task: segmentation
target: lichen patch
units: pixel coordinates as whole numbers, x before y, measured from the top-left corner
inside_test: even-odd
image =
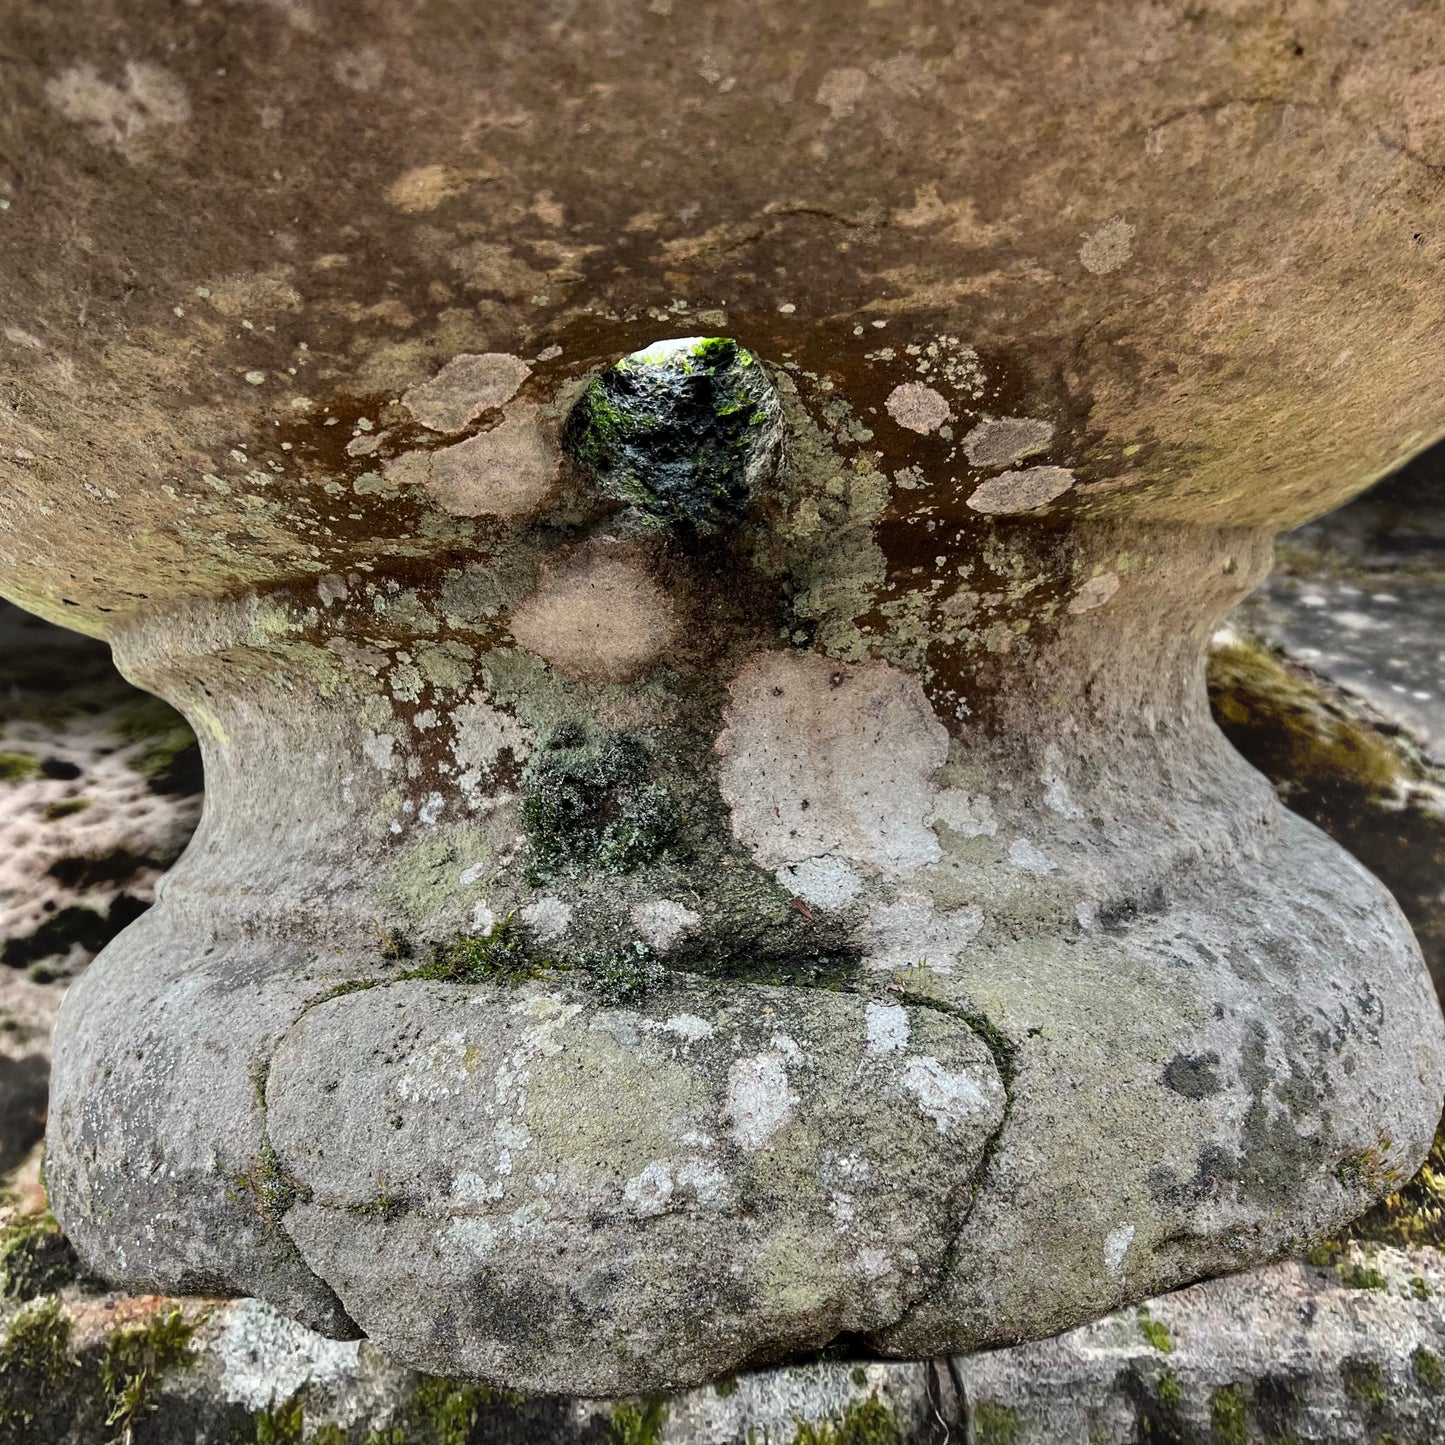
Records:
[[[898,972],[921,966],[943,974],[950,973],[960,957],[982,929],[985,919],[982,907],[974,903],[957,910],[939,911],[929,898],[905,896],[874,910],[860,932],[860,940],[866,952],[866,966],[877,971]]]
[[[1033,843],[1025,838],[1018,838],[1009,846],[1008,857],[1013,866],[1021,871],[1034,874],[1047,874],[1055,871],[1058,866]]]
[[[1004,515],[1030,512],[1046,505],[1071,489],[1075,480],[1072,470],[1051,466],[1037,467],[1006,471],[982,483],[967,500],[967,506],[973,510],[992,515]]]
[[[190,100],[180,81],[162,67],[140,60],[126,63],[123,81],[117,85],[103,80],[97,68],[87,63],[72,67],[46,83],[46,98],[69,120],[81,125],[90,140],[130,156],[137,141],[146,133],[159,127],[182,126],[191,116]]]
[[[539,944],[555,943],[564,937],[570,929],[573,911],[572,906],[559,897],[545,896],[523,907],[520,915],[532,938]]]
[[[538,409],[528,403],[512,407],[497,426],[459,443],[428,453],[407,453],[386,466],[386,477],[398,484],[419,484],[437,507],[451,515],[465,517],[493,516],[505,519],[523,517],[537,510],[545,502],[557,475],[557,457],[538,423]]]
[[[857,898],[862,888],[862,880],[845,859],[831,856],[809,858],[775,871],[776,882],[791,894],[816,907],[832,910],[844,907]]]
[[[947,399],[935,389],[920,383],[910,382],[895,387],[888,397],[885,404],[890,415],[899,426],[921,434],[930,434],[950,420],[951,410]]]
[[[505,353],[458,354],[429,381],[410,388],[402,395],[402,402],[420,424],[432,430],[447,433],[460,431],[488,410],[502,407],[511,400],[531,373],[531,368],[521,358]]]
[[[729,1069],[725,1121],[731,1125],[731,1136],[738,1145],[749,1152],[761,1151],[785,1125],[800,1101],[790,1087],[783,1053],[775,1051],[736,1060]]]
[[[1106,275],[1120,268],[1130,259],[1136,228],[1119,216],[1115,216],[1085,237],[1079,253],[1079,258],[1085,269],[1096,275]]]
[[[963,444],[966,457],[971,465],[979,467],[1008,467],[1048,448],[1052,441],[1055,428],[1052,422],[1040,419],[1017,417],[989,418],[979,423],[964,437]]]
[[[948,788],[939,793],[934,806],[934,823],[948,828],[965,839],[979,837],[994,837],[999,827],[989,796],[981,794],[972,794],[960,789]]]
[[[1066,610],[1070,615],[1080,615],[1103,606],[1111,600],[1121,585],[1117,572],[1107,571],[1087,580],[1077,589],[1067,605]]]
[[[530,754],[535,735],[511,714],[498,709],[479,694],[455,708],[452,714],[454,733],[452,752],[464,780],[469,776],[474,780],[493,774],[505,753],[510,753],[513,762],[521,764]]]
[[[701,919],[699,914],[676,900],[664,899],[653,899],[635,906],[629,916],[642,941],[661,951],[666,951],[700,926]]]
[[[546,567],[539,587],[512,613],[511,632],[519,645],[572,678],[628,683],[645,673],[671,645],[677,626],[673,604],[629,550],[604,543],[579,548],[559,563]]]
[[[910,1028],[906,1009],[901,1005],[871,1002],[866,1006],[865,1017],[866,1052],[871,1055],[884,1055],[905,1049],[910,1039]]]
[[[837,664],[815,655],[769,652],[746,664],[732,684],[725,729],[716,746],[722,758],[721,789],[730,809],[733,833],[769,871],[833,854],[873,865],[887,876],[901,876],[942,856],[930,823],[933,801],[932,777],[947,759],[948,735],[929,704],[917,678],[887,663]]]
[[[1126,1223],[1110,1231],[1105,1240],[1103,1250],[1106,1273],[1110,1279],[1118,1278],[1122,1272],[1124,1259],[1133,1241],[1137,1227],[1131,1223]]]
[[[962,1131],[975,1116],[988,1112],[992,1102],[984,1088],[967,1074],[948,1070],[933,1056],[910,1057],[903,1070],[903,1085],[914,1098],[921,1112],[934,1121],[940,1134],[947,1135],[956,1130]]]

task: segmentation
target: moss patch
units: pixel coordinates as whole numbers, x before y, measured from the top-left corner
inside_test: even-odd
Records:
[[[83,904],[70,905],[51,915],[31,934],[7,939],[0,951],[0,962],[13,967],[25,967],[42,959],[67,954],[77,944],[91,954],[97,953],[124,928],[145,912],[150,905],[121,892],[104,913]]]
[[[1383,1290],[1388,1287],[1387,1281],[1382,1273],[1371,1266],[1355,1263],[1340,1271],[1341,1280],[1347,1288]]]
[[[851,1403],[836,1421],[814,1424],[801,1421],[791,1445],[903,1445],[904,1436],[894,1411],[874,1394],[862,1401]],[[975,1434],[980,1445],[1009,1445],[1008,1441],[986,1441],[982,1434]]]
[[[24,1441],[52,1396],[58,1393],[77,1366],[70,1352],[71,1325],[53,1299],[21,1311],[12,1321],[0,1347],[0,1439]]]
[[[1146,1341],[1153,1349],[1166,1354],[1173,1352],[1174,1346],[1170,1332],[1164,1324],[1151,1318],[1146,1315],[1140,1320],[1140,1331]]]
[[[638,1002],[661,986],[665,979],[664,969],[649,946],[639,941],[615,947],[590,950],[579,958],[579,964],[591,979],[598,994],[605,1003],[616,1005]]]
[[[122,735],[130,742],[141,745],[128,758],[129,766],[145,778],[153,791],[169,795],[201,793],[204,782],[201,751],[195,734],[180,714],[157,698],[144,698],[128,711],[122,723]]]
[[[456,934],[448,940],[433,945],[427,962],[400,975],[404,978],[418,978],[468,983],[499,981],[517,982],[537,976],[546,967],[535,958],[525,927],[513,911],[483,935]]]
[[[1014,1409],[984,1400],[973,1409],[972,1418],[974,1438],[978,1445],[1015,1445],[1021,1435],[1021,1423],[1019,1415]]]
[[[73,816],[90,808],[91,800],[83,798],[75,798],[48,804],[43,811],[43,816],[46,821],[57,821],[66,817]]]
[[[1445,1371],[1439,1355],[1422,1344],[1414,1350],[1411,1357],[1412,1372],[1417,1382],[1423,1390],[1430,1394],[1438,1394],[1445,1390]]]
[[[1257,642],[1239,638],[1213,651],[1209,661],[1209,692],[1216,719],[1234,747],[1269,779],[1287,806],[1318,826],[1388,883],[1416,934],[1436,981],[1445,980],[1445,911],[1439,907],[1439,878],[1445,866],[1445,819],[1431,799],[1445,783],[1445,774],[1414,753],[1406,741],[1352,708],[1348,700],[1326,691],[1310,673],[1289,663]]]
[[[254,1445],[360,1445],[470,1445],[471,1441],[494,1438],[486,1424],[494,1421],[501,1431],[495,1438],[511,1441],[530,1438],[517,1414],[527,1402],[519,1394],[437,1377],[425,1378],[406,1396],[385,1424],[344,1429],[332,1422],[307,1423],[303,1395],[257,1413],[252,1420]]]
[[[663,342],[628,356],[594,380],[574,407],[564,428],[564,444],[570,455],[588,469],[604,493],[632,504],[652,524],[701,535],[713,534],[742,518],[756,485],[770,468],[780,432],[781,403],[758,357],[730,339],[710,337]]]
[[[588,872],[626,874],[658,858],[673,840],[682,821],[667,789],[652,780],[650,753],[643,739],[627,734],[591,733],[578,724],[563,724],[537,748],[523,772],[522,822],[527,836],[524,865],[528,881],[535,884],[560,874],[575,875]]]
[[[658,1445],[668,1414],[665,1403],[660,1397],[651,1399],[640,1405],[623,1404],[614,1409],[604,1437],[605,1445]]]
[[[514,1408],[521,1403],[521,1396],[442,1378],[430,1378],[422,1381],[410,1395],[394,1421],[385,1429],[367,1433],[362,1445],[467,1445],[478,1422],[498,1406]]]
[[[49,1212],[18,1218],[0,1232],[0,1291],[13,1298],[28,1301],[57,1291],[78,1278],[81,1272],[79,1262],[72,1247]]]
[[[1379,1409],[1386,1404],[1387,1398],[1384,1377],[1378,1364],[1374,1361],[1357,1358],[1350,1358],[1342,1362],[1340,1369],[1341,1379],[1349,1396],[1368,1410]]]
[[[106,1424],[116,1426],[118,1438],[129,1442],[137,1419],[155,1407],[152,1395],[165,1374],[193,1365],[195,1358],[190,1346],[198,1322],[187,1320],[178,1307],[141,1326],[119,1329],[108,1339],[100,1364],[100,1376],[107,1403]]]
[[[264,1138],[248,1170],[237,1178],[237,1185],[252,1194],[264,1219],[272,1225],[278,1225],[295,1203],[307,1196],[286,1171],[269,1140]]]
[[[1358,1240],[1392,1244],[1404,1247],[1423,1246],[1445,1247],[1445,1119],[1442,1120],[1426,1160],[1411,1182],[1378,1204],[1349,1227],[1347,1236]]]
[[[33,756],[22,752],[9,751],[0,753],[0,783],[17,782],[40,775],[41,767],[39,760]]]
[[[1236,1384],[1217,1389],[1210,1398],[1211,1439],[1215,1445],[1248,1445],[1248,1421],[1243,1389]]]

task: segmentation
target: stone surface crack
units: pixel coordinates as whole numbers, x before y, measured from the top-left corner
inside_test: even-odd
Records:
[[[1187,119],[1215,115],[1232,107],[1288,107],[1343,121],[1349,127],[1377,142],[1381,147],[1402,158],[1419,166],[1437,178],[1445,178],[1445,164],[1433,162],[1411,150],[1406,144],[1352,113],[1348,106],[1330,107],[1319,102],[1296,97],[1263,95],[1259,96],[1231,97],[1180,108],[1145,126],[1150,134]]]
[[[950,1015],[964,1022],[989,1051],[1004,1089],[1004,1108],[998,1125],[986,1140],[969,1186],[969,1200],[935,1274],[935,1285],[947,1277],[955,1264],[960,1240],[981,1194],[988,1171],[999,1148],[1013,1110],[1018,1046],[984,1014],[967,1010],[927,996],[905,991],[898,996],[905,1005],[927,1008]],[[929,1293],[925,1290],[905,1308],[889,1329],[905,1326]],[[874,1331],[874,1338],[883,1331]]]
[[[262,1218],[274,1231],[290,1257],[328,1293],[340,1328],[331,1337],[339,1338],[363,1338],[365,1334],[350,1316],[332,1286],[309,1265],[285,1225],[286,1215],[302,1195],[301,1189],[279,1158],[269,1137],[265,1091],[271,1065],[269,1054],[254,1075],[261,1119],[260,1141],[252,1176],[246,1176],[243,1182],[256,1197]],[[302,1015],[316,1005],[308,1004],[291,1024],[292,1028]]]

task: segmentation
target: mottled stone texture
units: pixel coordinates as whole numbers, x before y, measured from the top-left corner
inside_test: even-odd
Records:
[[[122,670],[187,713],[207,754],[206,814],[157,903],[72,989],[58,1030],[47,1168],[57,1213],[90,1266],[138,1288],[252,1293],[331,1333],[372,1332],[414,1364],[534,1389],[621,1392],[676,1387],[850,1334],[904,1356],[1047,1334],[1168,1286],[1277,1255],[1361,1210],[1415,1168],[1438,1120],[1445,1060],[1440,1014],[1408,928],[1374,879],[1276,800],[1209,722],[1202,672],[1206,639],[1268,566],[1270,533],[1351,492],[1441,430],[1441,87],[1427,64],[1442,6],[929,4],[702,7],[334,4],[202,5],[11,5],[0,19],[0,262],[3,266],[0,589],[113,643]],[[766,375],[767,454],[701,523],[565,440],[575,403],[620,357],[674,337],[733,337]],[[698,452],[659,490],[682,498],[717,459]]]

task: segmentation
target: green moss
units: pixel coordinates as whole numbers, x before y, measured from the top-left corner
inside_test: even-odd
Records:
[[[1347,1189],[1366,1189],[1374,1194],[1386,1189],[1397,1188],[1405,1182],[1403,1172],[1388,1157],[1382,1148],[1370,1147],[1349,1155],[1336,1166],[1336,1177]]]
[[[591,735],[578,724],[563,724],[536,749],[523,772],[521,815],[527,838],[524,865],[529,882],[536,884],[561,873],[574,875],[592,872],[626,874],[658,858],[673,841],[682,821],[668,791],[650,778],[650,753],[641,738],[626,734]]]
[[[285,1169],[269,1140],[264,1137],[250,1169],[237,1179],[237,1184],[255,1196],[261,1215],[270,1223],[278,1225],[295,1203],[307,1196]]]
[[[1411,1291],[1414,1298],[1423,1302],[1429,1300],[1432,1296],[1433,1291],[1421,1275],[1413,1275],[1410,1280]]]
[[[1383,734],[1343,713],[1304,672],[1289,666],[1264,646],[1251,640],[1239,639],[1215,650],[1210,659],[1210,695],[1217,720],[1231,738],[1247,733],[1251,744],[1249,755],[1263,754],[1268,762],[1255,761],[1269,776],[1296,780],[1319,779],[1362,784],[1381,797],[1392,797],[1401,772],[1399,752]]]
[[[973,1434],[976,1445],[1016,1445],[1021,1433],[1021,1422],[1017,1412],[1012,1408],[985,1401],[974,1406],[972,1413]]]
[[[1140,1320],[1140,1330],[1143,1337],[1152,1348],[1166,1354],[1174,1352],[1174,1345],[1169,1331],[1163,1323],[1146,1316]]]
[[[73,1249],[49,1211],[42,1214],[20,1217],[0,1231],[0,1292],[23,1302],[57,1291],[75,1280],[80,1274],[79,1262]]]
[[[1236,1384],[1215,1390],[1210,1398],[1211,1439],[1217,1445],[1248,1445],[1248,1424],[1245,1400],[1242,1388]]]
[[[254,1445],[347,1445],[459,1445],[469,1445],[481,1421],[500,1410],[515,1410],[524,1403],[521,1395],[443,1378],[424,1378],[396,1408],[387,1424],[357,1435],[331,1422],[308,1426],[302,1395],[258,1413],[253,1417]],[[504,1438],[518,1438],[509,1430]]]
[[[716,1397],[725,1399],[735,1395],[739,1387],[737,1376],[730,1376],[714,1383],[713,1387]]]
[[[203,786],[203,768],[199,744],[193,731],[180,714],[157,698],[141,698],[126,714],[121,725],[121,732],[128,742],[139,745],[126,757],[127,764],[145,779],[153,791],[165,794],[199,793]]]
[[[1002,1030],[984,1015],[961,1011],[961,1016],[971,1029],[987,1046],[992,1056],[1006,1090],[1011,1090],[1016,1071],[1017,1046]]]
[[[655,1397],[638,1406],[625,1404],[614,1409],[604,1437],[605,1445],[658,1445],[668,1413],[665,1403],[660,1397]]]
[[[1156,1398],[1160,1407],[1167,1411],[1176,1411],[1182,1402],[1182,1392],[1177,1376],[1171,1369],[1165,1369],[1160,1373],[1156,1393]]]
[[[91,805],[91,800],[83,798],[74,798],[53,803],[46,806],[43,811],[43,816],[46,821],[54,821],[86,811]]]
[[[388,980],[373,978],[371,979],[355,979],[346,981],[331,988],[319,1001],[323,1002],[358,992],[368,990]]]
[[[299,1394],[290,1400],[257,1413],[254,1419],[254,1435],[255,1445],[301,1445],[305,1439],[304,1428],[304,1402]],[[317,1437],[313,1433],[313,1445]]]
[[[589,950],[579,957],[578,963],[591,979],[596,991],[604,1002],[613,1005],[635,1003],[662,985],[665,976],[662,966],[649,946],[640,941],[614,947]]]
[[[19,752],[0,752],[0,783],[20,781],[40,775],[40,761],[30,754]]]
[[[1411,1357],[1412,1369],[1415,1378],[1422,1388],[1430,1394],[1440,1393],[1445,1387],[1445,1370],[1442,1365],[1439,1355],[1422,1344],[1416,1348]]]
[[[0,1439],[23,1441],[52,1396],[57,1395],[78,1366],[70,1351],[71,1335],[70,1321],[62,1312],[57,1301],[51,1299],[22,1310],[13,1319],[0,1346]]]
[[[1435,978],[1445,977],[1445,911],[1439,907],[1439,878],[1445,863],[1445,818],[1433,801],[1445,780],[1445,770],[1423,757],[1404,736],[1378,726],[1346,696],[1323,689],[1307,670],[1292,665],[1254,643],[1232,643],[1213,652],[1208,682],[1218,721],[1234,746],[1269,778],[1287,805],[1329,834],[1389,886],[1413,928]]]
[[[1341,1378],[1347,1393],[1355,1400],[1368,1409],[1378,1409],[1385,1405],[1387,1398],[1383,1374],[1377,1362],[1358,1358],[1351,1358],[1344,1361],[1340,1368]]]
[[[113,900],[105,915],[85,904],[73,904],[52,913],[32,934],[8,938],[0,948],[0,962],[18,968],[57,955],[65,955],[77,944],[89,953],[96,953],[148,907],[123,892]]]
[[[513,910],[484,935],[456,934],[450,939],[434,945],[427,963],[399,975],[403,978],[417,978],[468,983],[491,981],[517,982],[538,976],[544,966],[534,958],[525,926]]]
[[[413,946],[408,937],[398,930],[385,928],[378,922],[374,922],[379,952],[385,962],[398,962],[408,960],[413,954]]]
[[[1411,1181],[1375,1206],[1349,1227],[1348,1236],[1361,1240],[1393,1244],[1404,1247],[1434,1246],[1445,1247],[1445,1119],[1442,1119],[1426,1161]]]
[[[851,1403],[836,1421],[816,1424],[800,1422],[791,1445],[903,1445],[904,1437],[894,1412],[874,1394],[865,1400]],[[979,1445],[1007,1445],[1007,1440],[988,1441],[980,1434],[975,1435]]]
[[[108,1338],[100,1363],[100,1376],[107,1408],[106,1423],[118,1427],[116,1439],[129,1442],[137,1420],[154,1407],[153,1391],[167,1373],[188,1367],[196,1361],[190,1346],[198,1322],[187,1320],[178,1307],[143,1325],[119,1329]]]
[[[380,1219],[384,1221],[394,1219],[404,1212],[406,1206],[404,1200],[397,1196],[381,1193],[371,1200],[348,1206],[348,1212],[359,1217],[367,1217]]]
[[[1358,1263],[1353,1263],[1340,1271],[1340,1279],[1347,1288],[1384,1290],[1389,1286],[1383,1274],[1371,1266]]]
[[[467,1445],[478,1422],[497,1405],[517,1405],[521,1397],[443,1378],[429,1378],[419,1383],[387,1428],[366,1435],[363,1445]]]
[[[663,342],[628,356],[593,381],[569,414],[563,441],[569,454],[589,470],[604,493],[634,505],[648,522],[704,536],[738,521],[749,506],[753,488],[774,457],[781,415],[778,396],[758,359],[730,338],[709,337]]]

